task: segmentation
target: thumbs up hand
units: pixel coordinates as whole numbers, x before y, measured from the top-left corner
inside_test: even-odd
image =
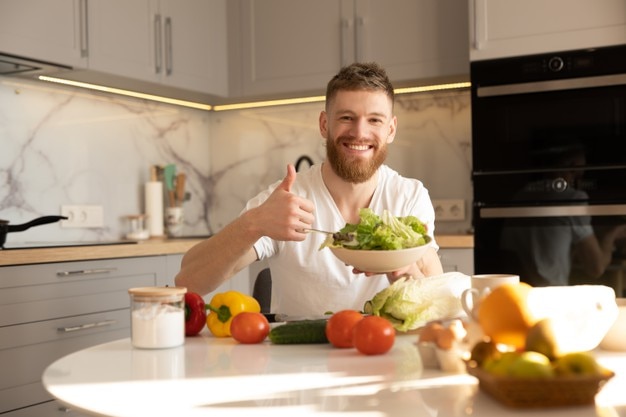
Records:
[[[291,192],[292,187],[296,180],[297,175],[294,166],[289,164],[287,168],[287,173],[283,180],[276,188],[264,203],[255,209],[255,220],[262,234],[276,240],[291,241],[301,241],[305,239],[307,235],[302,230],[310,228],[314,220],[314,205],[312,201],[298,196]]]

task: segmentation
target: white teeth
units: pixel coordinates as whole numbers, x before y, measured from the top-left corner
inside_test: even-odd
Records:
[[[348,145],[349,148],[355,150],[359,150],[363,151],[364,150],[368,150],[369,148],[369,146],[365,145]]]

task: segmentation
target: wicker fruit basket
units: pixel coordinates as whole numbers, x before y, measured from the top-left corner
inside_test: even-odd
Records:
[[[480,389],[506,406],[517,408],[540,408],[594,404],[595,396],[602,387],[604,383],[614,376],[614,372],[609,372],[605,375],[586,375],[560,376],[548,379],[536,378],[525,379],[514,377],[494,375],[478,367],[472,362],[467,362],[467,372],[478,379]]]

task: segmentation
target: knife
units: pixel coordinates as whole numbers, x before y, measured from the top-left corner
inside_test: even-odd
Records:
[[[285,314],[279,313],[274,315],[274,320],[277,322],[287,322],[307,320],[313,320],[328,319],[332,316],[329,314],[324,315],[298,316],[292,316]]]

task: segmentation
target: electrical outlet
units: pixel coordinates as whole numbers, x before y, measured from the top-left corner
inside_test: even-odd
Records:
[[[65,205],[61,207],[61,215],[68,217],[68,220],[61,221],[61,226],[65,228],[103,228],[103,207],[94,205]]]
[[[465,201],[462,199],[444,199],[440,200],[434,200],[432,201],[435,212],[435,221],[461,221],[465,220]]]

